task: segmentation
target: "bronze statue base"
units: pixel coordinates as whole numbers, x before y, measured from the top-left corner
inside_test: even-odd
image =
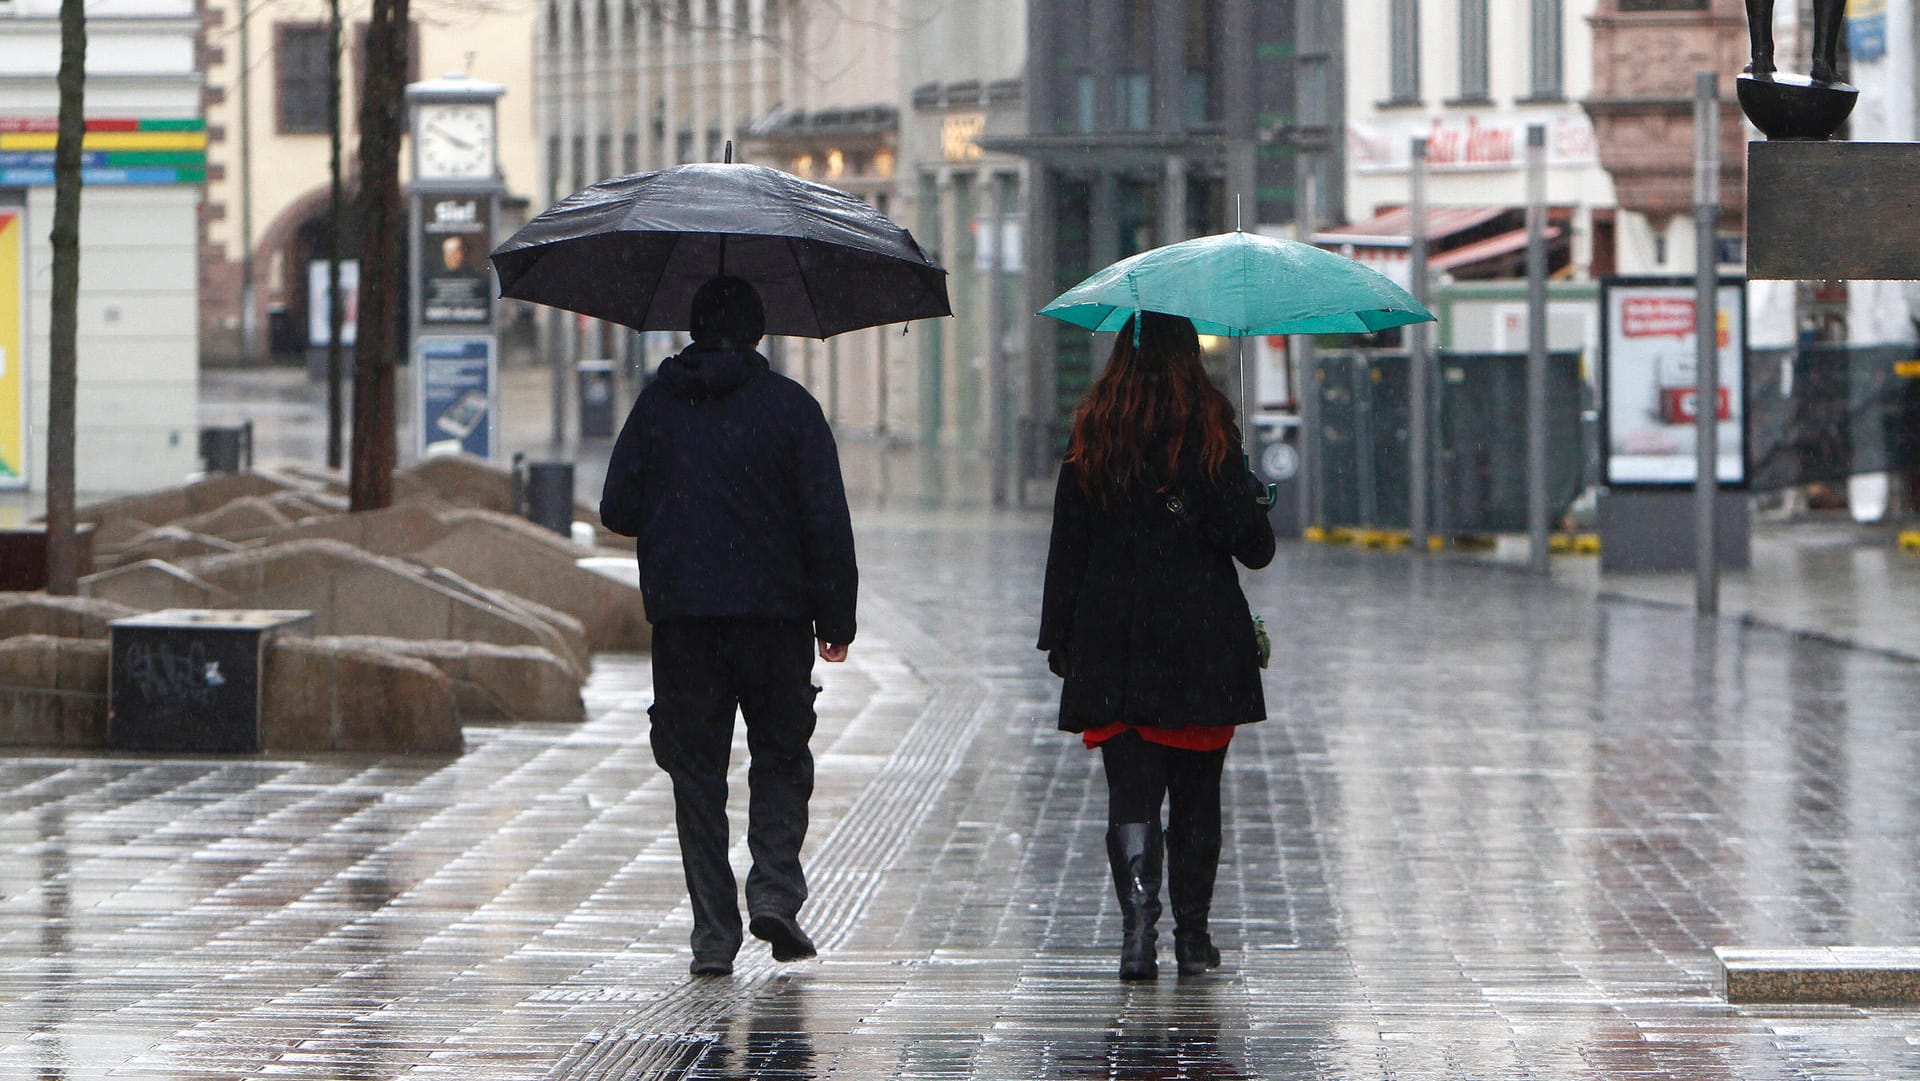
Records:
[[[1765,77],[1743,74],[1736,79],[1737,97],[1746,115],[1760,131],[1772,140],[1821,141],[1829,139],[1851,113],[1858,96],[1858,89],[1846,83],[1817,83],[1805,76],[1788,73],[1777,73]]]

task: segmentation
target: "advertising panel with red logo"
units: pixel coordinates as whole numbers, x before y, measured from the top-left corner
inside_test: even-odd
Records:
[[[1698,325],[1696,295],[1691,279],[1634,279],[1613,279],[1603,283],[1602,415],[1605,481],[1611,485],[1692,485],[1697,474],[1696,437],[1701,395],[1697,392]],[[1719,381],[1710,407],[1718,421],[1716,478],[1721,484],[1738,485],[1745,482],[1744,367],[1745,339],[1743,283],[1722,281],[1717,290],[1712,332],[1717,344]]]

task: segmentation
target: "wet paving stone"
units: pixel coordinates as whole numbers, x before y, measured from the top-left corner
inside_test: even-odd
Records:
[[[1160,981],[1126,986],[1115,979],[1119,927],[1103,857],[1104,787],[1095,757],[1052,728],[1056,688],[1033,644],[1044,520],[898,509],[862,515],[863,629],[847,666],[824,666],[806,923],[823,950],[818,960],[782,967],[751,941],[727,980],[686,976],[689,924],[667,787],[647,751],[645,658],[601,656],[587,688],[588,723],[475,729],[462,756],[436,759],[236,759],[16,754],[0,760],[0,1079],[460,1078],[464,1081],[1059,1078],[1890,1079],[1920,1077],[1920,1009],[1727,1003],[1716,948],[1920,947],[1918,668],[1893,658],[1534,582],[1503,571],[1389,554],[1284,546],[1274,567],[1246,580],[1277,641],[1266,723],[1242,731],[1227,759],[1228,834],[1214,918],[1226,965],[1207,979]]]

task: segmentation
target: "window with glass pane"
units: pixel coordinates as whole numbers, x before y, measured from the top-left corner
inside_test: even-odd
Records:
[[[1213,91],[1215,83],[1213,76],[1216,58],[1215,39],[1216,29],[1215,6],[1212,0],[1187,0],[1184,94],[1184,120],[1190,126],[1200,125],[1216,119]]]
[[[1420,99],[1418,0],[1392,0],[1390,12],[1390,99],[1396,102],[1414,102]]]
[[[1540,99],[1556,99],[1564,96],[1563,0],[1532,0],[1532,97]]]
[[[1298,86],[1300,123],[1309,126],[1330,124],[1331,114],[1329,103],[1329,73],[1327,60],[1323,56],[1300,60]]]
[[[1123,69],[1114,74],[1114,126],[1124,130],[1148,130],[1152,124],[1152,57],[1154,46],[1152,30],[1152,0],[1127,0],[1123,21],[1122,56]]]
[[[282,134],[325,133],[328,129],[328,28],[323,24],[281,24],[276,27],[278,41],[275,50],[277,85],[277,131]]]
[[[1475,101],[1487,99],[1489,89],[1489,36],[1487,0],[1461,0],[1459,12],[1460,85],[1459,96],[1462,100]]]

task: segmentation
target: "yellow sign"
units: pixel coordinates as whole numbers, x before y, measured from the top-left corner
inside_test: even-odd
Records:
[[[23,310],[25,235],[22,211],[16,207],[0,208],[0,488],[18,488],[27,485],[26,466],[27,434],[26,399],[27,382]]]
[[[82,151],[182,151],[205,150],[208,145],[207,132],[88,132],[82,138]],[[54,151],[57,146],[57,133],[32,133],[0,134],[0,151]]]
[[[1920,358],[1894,362],[1894,372],[1896,376],[1910,378],[1920,377]]]
[[[942,146],[945,160],[949,162],[970,162],[980,159],[982,152],[977,142],[984,129],[985,116],[981,113],[954,114],[945,118],[942,131]]]

